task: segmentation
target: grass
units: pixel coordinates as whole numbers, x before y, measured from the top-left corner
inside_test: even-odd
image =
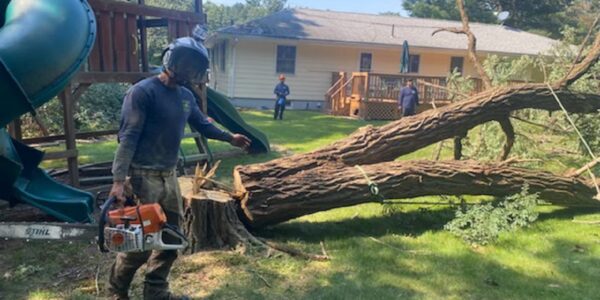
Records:
[[[380,204],[366,204],[311,214],[255,233],[260,236],[313,253],[321,252],[321,241],[332,260],[324,262],[307,261],[283,255],[267,257],[261,254],[243,256],[233,252],[207,252],[184,256],[176,262],[170,283],[174,290],[198,298],[219,299],[469,299],[595,299],[600,292],[600,287],[595,283],[600,275],[600,236],[596,225],[576,223],[571,220],[600,220],[600,212],[595,210],[539,206],[540,219],[527,228],[501,235],[497,242],[484,247],[471,247],[441,228],[453,217],[455,207],[440,205],[393,204],[396,213],[386,213]],[[101,293],[105,290],[108,271],[113,255],[100,255],[93,247],[82,243],[76,244],[10,241],[0,243],[0,299],[96,299],[95,274],[99,265],[99,286]],[[367,122],[333,117],[316,113],[290,111],[283,122],[271,120],[270,112],[243,111],[244,118],[266,133],[272,143],[296,153],[309,151],[344,137]],[[572,144],[572,137],[551,136],[546,146],[528,146],[531,157],[545,158],[552,147],[564,147]],[[219,179],[227,181],[233,165],[271,160],[281,153],[226,159]],[[96,145],[83,145],[79,150],[93,160],[110,158],[115,145],[109,141]],[[553,159],[531,165],[559,172],[579,165],[581,158]],[[433,145],[399,159],[430,159],[438,147]],[[139,297],[141,290],[141,276],[137,276],[133,286],[133,295]],[[423,197],[412,201],[440,202],[439,197]],[[449,158],[452,154],[451,148],[443,148],[442,157]],[[212,149],[226,149],[227,145],[214,143]],[[192,140],[185,142],[186,151],[192,151]],[[537,134],[536,129],[519,127],[516,131],[525,130]],[[474,129],[471,139],[476,140],[478,131]],[[476,196],[468,201],[480,201]]]

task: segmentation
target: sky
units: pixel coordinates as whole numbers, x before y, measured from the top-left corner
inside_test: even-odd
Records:
[[[383,12],[399,12],[406,17],[406,12],[402,10],[402,0],[373,0],[369,1],[359,0],[288,0],[287,3],[289,7],[302,7],[327,10],[351,12],[370,13],[375,14]],[[246,2],[243,0],[208,0],[211,2],[220,4],[231,5],[240,2]]]

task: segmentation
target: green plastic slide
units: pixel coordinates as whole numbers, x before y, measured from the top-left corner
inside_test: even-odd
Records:
[[[26,146],[10,138],[3,127],[23,114],[30,112],[44,104],[60,92],[77,72],[91,51],[96,35],[96,24],[93,12],[86,0],[0,0],[0,190],[0,197],[7,199],[26,202],[61,220],[68,222],[89,222],[93,207],[93,196],[57,182],[52,179],[42,170],[37,167],[43,156],[42,152]]]
[[[207,92],[208,115],[216,121],[232,132],[243,134],[250,138],[252,142],[249,149],[250,153],[258,153],[269,152],[270,148],[268,140],[264,133],[246,123],[235,108],[231,103],[228,97],[214,90],[209,88]]]

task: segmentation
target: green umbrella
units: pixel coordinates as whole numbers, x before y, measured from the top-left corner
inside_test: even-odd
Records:
[[[403,73],[408,73],[409,71],[409,46],[407,41],[405,40],[402,47],[403,47],[402,52],[401,61],[400,72]]]

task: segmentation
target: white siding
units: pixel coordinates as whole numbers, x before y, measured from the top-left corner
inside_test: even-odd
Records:
[[[286,82],[290,87],[291,92],[289,100],[300,100],[323,101],[325,92],[329,89],[333,72],[358,72],[359,66],[360,54],[364,52],[372,53],[372,73],[399,74],[400,64],[401,48],[396,49],[386,48],[372,49],[348,46],[309,43],[309,42],[265,40],[240,40],[234,43],[236,48],[235,71],[229,67],[226,72],[232,76],[228,82],[226,76],[218,77],[218,90],[223,91],[228,91],[225,85],[232,82],[236,85],[228,90],[234,92],[228,96],[240,99],[256,99],[269,100],[273,99],[273,89],[279,80],[276,70],[277,45],[296,45],[296,61],[295,74],[286,74]],[[449,73],[451,56],[464,56],[464,74],[477,77],[476,72],[466,57],[466,51],[434,51],[430,49],[412,49],[411,54],[420,54],[420,66],[418,75],[425,76],[440,76],[445,77]],[[232,53],[231,46],[234,42],[230,41],[230,54]],[[228,62],[232,61],[230,56]]]
[[[220,54],[216,53],[220,47],[216,47],[221,44],[218,44],[210,50],[214,50],[210,53],[216,57],[211,58],[211,78],[209,84],[210,87],[214,88],[218,91],[231,97],[232,95],[229,94],[229,83],[232,70],[233,72],[231,41],[229,41],[226,50],[225,71],[221,71],[220,60]]]

